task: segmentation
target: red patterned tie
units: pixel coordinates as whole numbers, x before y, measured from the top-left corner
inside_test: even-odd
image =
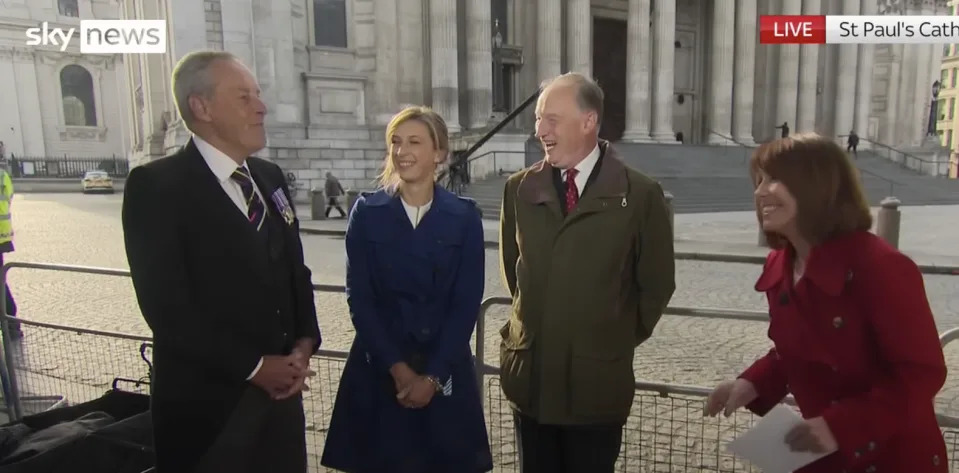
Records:
[[[579,171],[574,168],[565,171],[566,177],[565,184],[566,182],[566,188],[565,203],[566,213],[569,214],[576,206],[578,202],[579,193],[575,182],[575,178]]]

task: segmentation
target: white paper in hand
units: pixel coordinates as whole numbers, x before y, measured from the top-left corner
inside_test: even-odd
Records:
[[[827,455],[808,452],[792,452],[785,441],[785,437],[790,430],[803,421],[799,414],[783,404],[779,404],[764,416],[748,431],[728,444],[728,451],[748,461],[765,473],[790,473]]]

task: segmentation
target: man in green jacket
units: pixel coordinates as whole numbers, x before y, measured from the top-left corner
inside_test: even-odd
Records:
[[[503,276],[514,302],[510,321],[501,329],[501,385],[514,411],[523,473],[556,472],[612,473],[621,448],[622,430],[632,406],[635,390],[633,367],[634,350],[651,335],[675,289],[673,236],[662,188],[656,181],[625,165],[612,146],[598,137],[603,108],[603,92],[596,83],[580,74],[568,73],[547,82],[536,105],[536,133],[545,150],[545,159],[510,177],[505,188],[501,217],[500,252]]]

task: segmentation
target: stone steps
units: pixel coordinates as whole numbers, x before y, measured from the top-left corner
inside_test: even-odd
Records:
[[[698,146],[615,144],[626,162],[658,180],[665,190],[673,194],[673,205],[675,213],[695,213],[743,211],[753,210],[753,186],[748,175],[747,149],[712,146]],[[861,170],[863,186],[870,205],[877,206],[886,196],[896,196],[904,205],[940,205],[959,204],[959,181],[923,175],[862,150],[856,164]],[[503,188],[507,179],[503,176],[474,182],[467,191],[468,196],[476,199],[486,218],[498,219]]]

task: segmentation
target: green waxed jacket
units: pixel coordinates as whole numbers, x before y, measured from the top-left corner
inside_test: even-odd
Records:
[[[581,424],[624,423],[630,411],[635,393],[633,365],[634,349],[651,335],[675,289],[675,269],[672,231],[662,187],[655,181],[625,165],[608,142],[600,142],[601,155],[594,181],[588,185],[576,208],[567,216],[563,216],[550,165],[543,161],[511,176],[506,184],[501,215],[500,252],[503,277],[513,299],[511,318],[501,330],[500,370],[502,388],[513,408],[546,424]]]

